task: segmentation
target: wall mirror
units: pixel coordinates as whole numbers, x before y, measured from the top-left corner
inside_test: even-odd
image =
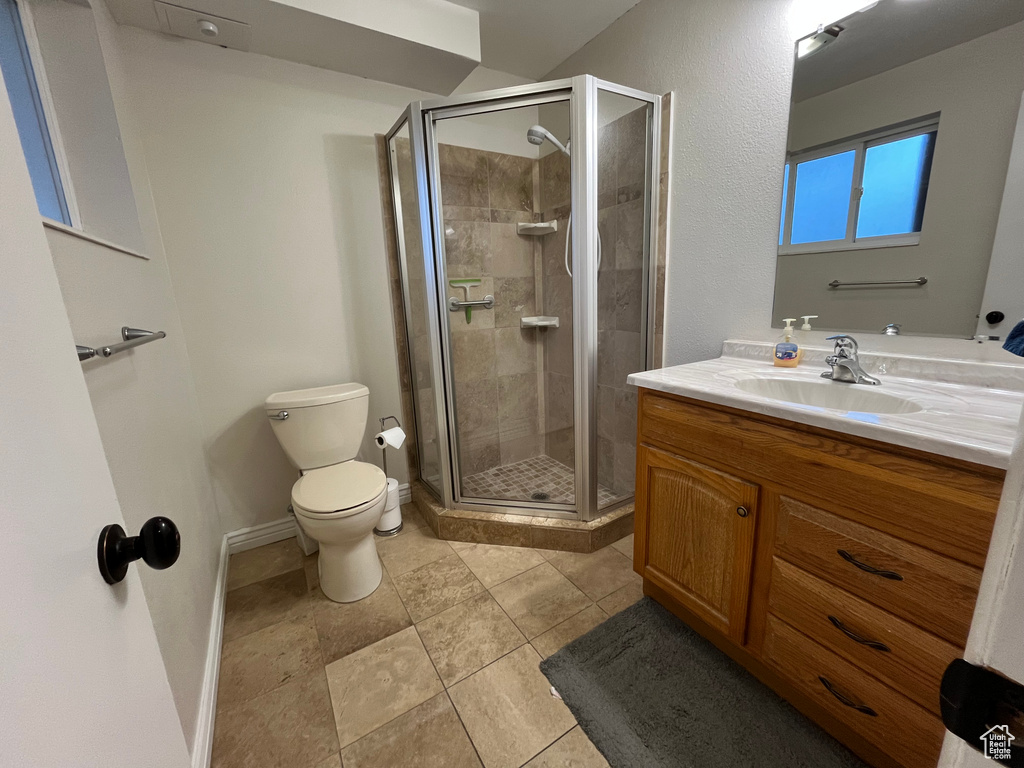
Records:
[[[893,323],[905,334],[969,338],[978,334],[1003,336],[1024,313],[1019,294],[1024,281],[1024,249],[1019,232],[1024,215],[1024,120],[1020,103],[1024,86],[1024,2],[1017,0],[883,0],[797,42],[784,181],[772,325],[782,327],[781,318],[818,314],[815,329],[878,333]]]

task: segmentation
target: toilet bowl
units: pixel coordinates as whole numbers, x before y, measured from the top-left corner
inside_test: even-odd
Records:
[[[292,488],[292,502],[298,523],[305,533],[320,542],[320,553],[318,562],[320,586],[326,597],[337,602],[354,602],[371,594],[381,582],[382,571],[372,532],[382,517],[387,496],[386,476],[375,466],[355,460],[305,473]],[[365,496],[376,489],[376,494],[366,502]],[[353,506],[344,506],[351,501],[357,501]]]
[[[383,471],[374,465],[355,460],[367,425],[369,391],[364,385],[351,383],[273,394],[265,402],[266,413],[276,436],[289,459],[303,474],[292,488],[291,499],[297,522],[304,533],[319,542],[319,572],[321,589],[328,598],[337,602],[354,602],[370,595],[382,581],[382,570],[372,533],[383,515],[387,498],[387,479]]]

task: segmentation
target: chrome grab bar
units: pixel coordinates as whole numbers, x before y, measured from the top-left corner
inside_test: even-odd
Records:
[[[917,285],[921,286],[927,284],[928,278],[923,276],[916,279],[910,280],[869,281],[859,282],[842,282],[838,280],[834,280],[827,285],[831,288],[836,288],[844,286],[859,286],[882,285]]]
[[[493,295],[488,294],[482,300],[474,300],[464,301],[460,300],[455,297],[450,297],[448,303],[449,311],[456,312],[463,308],[480,306],[489,309],[494,308],[495,300]]]
[[[108,357],[135,347],[143,345],[166,337],[166,333],[162,331],[153,332],[124,326],[121,331],[123,341],[118,343],[97,348],[93,348],[76,344],[76,350],[79,361],[84,361],[97,356]]]

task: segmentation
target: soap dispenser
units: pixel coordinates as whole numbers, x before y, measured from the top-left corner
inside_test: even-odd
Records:
[[[792,340],[794,329],[792,324],[797,320],[794,318],[788,318],[783,320],[785,324],[783,331],[783,340],[775,345],[773,362],[776,367],[784,367],[791,368],[797,366],[803,351]]]
[[[799,332],[794,332],[792,341],[797,345],[799,350],[798,359],[802,358],[803,349],[810,341],[808,334],[812,329],[810,321],[819,318],[815,315],[805,315],[801,316],[803,323],[800,327]]]

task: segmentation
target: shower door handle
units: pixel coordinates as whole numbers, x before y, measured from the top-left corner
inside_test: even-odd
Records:
[[[455,297],[450,297],[448,303],[450,312],[457,312],[461,309],[468,307],[474,307],[479,306],[488,309],[494,308],[495,300],[493,295],[488,294],[482,300],[472,300],[466,301],[460,300]]]

